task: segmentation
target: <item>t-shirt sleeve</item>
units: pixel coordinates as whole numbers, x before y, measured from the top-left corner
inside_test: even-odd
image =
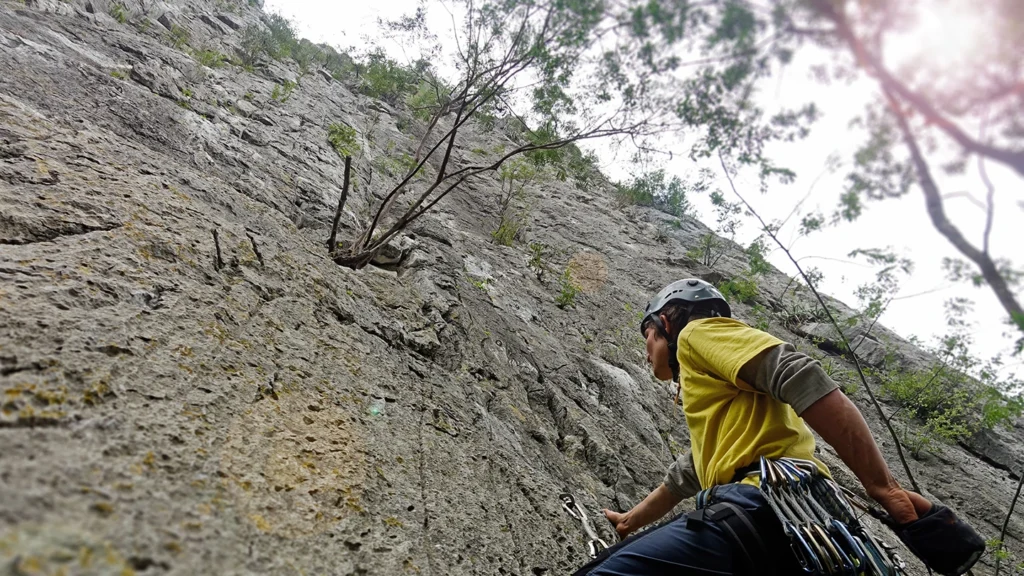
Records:
[[[696,473],[691,451],[688,450],[671,465],[663,481],[671,493],[680,498],[688,498],[697,494],[701,489],[700,483]]]
[[[820,399],[839,387],[828,377],[818,361],[798,351],[791,344],[785,343],[767,350],[758,366],[747,369],[754,374],[749,375],[741,369],[741,374],[745,375],[754,388],[790,405],[799,415]]]
[[[686,362],[695,370],[716,376],[742,389],[754,392],[759,391],[752,384],[742,381],[738,375],[743,365],[765,350],[783,343],[781,340],[767,333],[747,326],[741,322],[730,319],[712,318],[695,321],[680,334],[679,347],[679,362]]]

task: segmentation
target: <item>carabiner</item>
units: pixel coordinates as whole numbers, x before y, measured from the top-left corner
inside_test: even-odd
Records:
[[[787,534],[791,540],[791,547],[803,571],[809,574],[823,574],[825,570],[814,551],[800,533],[795,527],[790,526]]]
[[[843,523],[833,518],[830,524],[830,531],[834,541],[837,541],[840,547],[846,551],[848,555],[852,556],[851,561],[853,563],[855,574],[866,569],[868,562],[865,552],[847,529]]]

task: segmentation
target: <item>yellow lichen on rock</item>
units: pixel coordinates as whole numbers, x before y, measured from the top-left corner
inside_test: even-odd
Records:
[[[359,450],[360,441],[345,415],[333,405],[320,403],[317,393],[297,391],[280,395],[279,399],[264,398],[234,419],[219,455],[223,485],[234,501],[237,513],[263,532],[286,537],[299,537],[322,532],[345,515],[362,510],[357,504],[366,473],[366,464]]]

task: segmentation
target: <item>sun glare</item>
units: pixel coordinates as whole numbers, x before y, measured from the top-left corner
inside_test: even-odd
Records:
[[[944,66],[954,66],[967,63],[978,49],[984,27],[984,11],[971,2],[943,1],[921,2],[916,25],[910,30],[893,38],[887,51],[891,63],[896,65],[907,64],[915,61]]]

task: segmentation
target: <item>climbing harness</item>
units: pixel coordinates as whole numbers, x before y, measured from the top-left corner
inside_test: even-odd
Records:
[[[608,544],[603,541],[597,533],[585,509],[577,502],[572,494],[564,493],[559,495],[562,507],[572,518],[580,522],[583,530],[588,539],[587,548],[590,558],[596,558],[600,551],[609,548]]]
[[[846,493],[854,496],[820,473],[813,462],[790,458],[772,460],[760,457],[760,489],[769,506],[778,518],[802,569],[805,574],[817,576],[906,576],[906,567],[894,548],[875,539],[859,521],[846,498]],[[864,509],[879,519],[884,518],[885,512],[865,504]]]

